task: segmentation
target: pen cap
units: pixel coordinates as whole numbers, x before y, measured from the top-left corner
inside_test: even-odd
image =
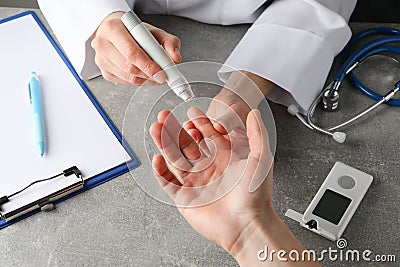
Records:
[[[142,22],[138,16],[132,11],[127,11],[121,18],[121,20],[125,26],[128,30],[129,31],[130,31],[135,27],[141,23],[143,23]]]

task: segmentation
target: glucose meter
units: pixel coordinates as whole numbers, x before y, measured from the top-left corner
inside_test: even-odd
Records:
[[[321,186],[317,193],[303,215],[289,208],[285,214],[286,216],[300,222],[300,225],[331,240],[336,240],[340,238],[364,196],[371,184],[373,180],[372,176],[359,170],[338,161],[334,166]]]

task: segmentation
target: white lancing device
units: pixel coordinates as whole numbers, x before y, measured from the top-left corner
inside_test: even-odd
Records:
[[[141,47],[149,56],[153,60],[163,69],[167,76],[167,82],[168,86],[172,89],[175,94],[185,101],[192,99],[194,95],[190,86],[187,80],[184,76],[178,69],[173,60],[169,57],[164,49],[158,42],[147,28],[133,11],[127,11],[121,18],[122,22],[135,40]]]

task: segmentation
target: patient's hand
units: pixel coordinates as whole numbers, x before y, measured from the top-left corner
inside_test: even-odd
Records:
[[[236,71],[231,73],[224,87],[214,98],[211,102],[206,115],[213,119],[213,124],[215,129],[222,134],[226,134],[235,129],[239,129],[244,130],[247,116],[251,109],[257,109],[260,103],[276,86],[275,84],[255,74],[244,71]],[[184,126],[186,130],[191,133],[190,129],[194,129],[194,125],[192,123],[188,123]]]
[[[162,111],[159,115],[159,121],[151,126],[151,134],[162,155],[156,155],[153,160],[153,167],[161,185],[177,205],[181,213],[194,229],[207,238],[217,243],[233,255],[238,248],[237,243],[241,234],[247,227],[267,218],[276,216],[272,204],[272,166],[273,158],[269,149],[267,130],[263,124],[258,110],[250,111],[247,120],[247,131],[233,134],[223,135],[216,130],[209,118],[196,108],[190,108],[188,115],[195,128],[191,130],[199,131],[193,135],[199,134],[203,138],[196,143],[180,126],[178,122],[169,111]]]

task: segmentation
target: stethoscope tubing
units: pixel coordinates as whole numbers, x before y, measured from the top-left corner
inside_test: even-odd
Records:
[[[387,52],[398,54],[400,54],[400,48],[386,45],[387,44],[400,42],[400,30],[394,28],[382,27],[365,30],[353,36],[343,51],[343,57],[347,58],[338,73],[335,79],[335,81],[342,83],[346,75],[347,75],[354,86],[363,93],[375,101],[380,101],[384,96],[381,95],[375,92],[370,89],[357,79],[357,78],[352,72],[354,64],[361,64],[365,60],[371,56]],[[351,50],[354,45],[362,39],[368,36],[379,34],[392,35],[394,36],[383,37],[365,44],[353,54],[349,56]],[[384,103],[391,106],[400,106],[400,100],[396,99],[392,99]]]
[[[375,35],[391,35],[395,36],[396,35],[400,35],[400,30],[395,28],[385,27],[375,27],[377,28],[372,28],[364,30],[354,35],[353,36],[345,47],[342,52],[342,57],[345,59],[349,57],[351,50],[356,43],[368,36]]]
[[[388,44],[400,42],[400,30],[392,28],[380,27],[382,28],[374,28],[363,31],[353,36],[343,51],[343,55],[346,59],[335,78],[328,86],[321,91],[319,95],[315,98],[308,111],[305,117],[300,114],[298,108],[294,105],[288,106],[288,111],[291,115],[295,115],[304,125],[310,129],[332,136],[336,142],[343,143],[346,138],[346,134],[342,132],[334,132],[334,131],[351,123],[367,114],[378,107],[382,104],[387,104],[393,106],[400,106],[400,100],[393,99],[396,93],[400,91],[400,80],[396,83],[394,88],[384,96],[373,91],[360,82],[353,73],[354,69],[372,56],[387,52],[400,54],[400,48]],[[325,96],[325,93],[337,93],[343,81],[346,76],[348,76],[353,85],[366,95],[376,101],[376,102],[356,115],[341,124],[331,127],[324,128],[315,124],[312,119],[317,106]],[[393,36],[381,37],[364,45],[351,55],[349,55],[354,45],[367,36],[376,34],[391,35]]]
[[[347,73],[347,70],[353,65],[357,62],[360,62],[360,59],[364,58],[365,60],[365,55],[370,54],[369,51],[371,51],[378,47],[380,47],[386,44],[400,42],[400,36],[391,36],[387,37],[383,37],[376,40],[370,42],[363,46],[348,58],[344,63],[338,73],[335,79],[335,80],[342,83]]]

